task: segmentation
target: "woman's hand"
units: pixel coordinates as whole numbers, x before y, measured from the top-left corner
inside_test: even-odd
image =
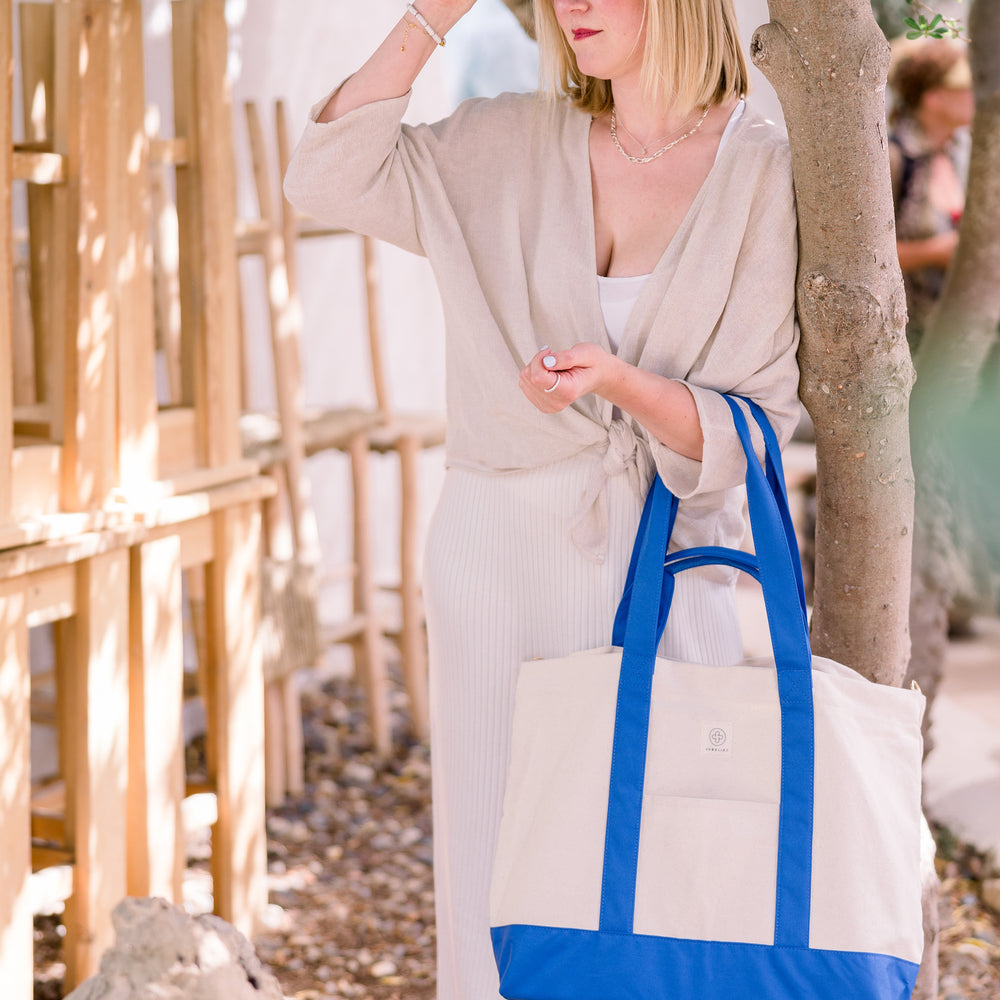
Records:
[[[683,383],[631,365],[593,343],[582,343],[564,351],[540,350],[520,373],[519,386],[530,402],[542,413],[560,412],[586,393],[592,392],[606,399],[636,420],[655,438],[680,454],[698,461],[702,459],[704,439],[696,403],[691,391]]]
[[[526,397],[543,413],[559,412],[590,391],[606,396],[608,383],[614,379],[615,370],[629,367],[595,343],[582,343],[564,351],[552,352],[546,347],[538,352],[520,374],[519,385]]]

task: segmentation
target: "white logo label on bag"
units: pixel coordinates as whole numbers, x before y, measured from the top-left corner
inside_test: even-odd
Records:
[[[703,755],[728,756],[732,754],[733,726],[730,722],[701,722],[701,746]]]

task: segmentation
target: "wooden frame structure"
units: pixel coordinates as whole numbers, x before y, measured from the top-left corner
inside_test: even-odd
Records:
[[[73,866],[73,892],[66,913],[67,989],[92,973],[112,938],[110,910],[126,892],[179,898],[183,858],[180,813],[185,787],[180,710],[182,694],[181,572],[204,566],[206,602],[205,683],[209,785],[219,801],[212,856],[216,911],[249,934],[266,902],[264,804],[263,684],[258,637],[262,506],[275,488],[240,451],[240,336],[235,231],[235,192],[224,0],[173,0],[175,138],[151,143],[146,135],[141,0],[0,1],[0,682],[0,810],[0,981],[11,1000],[32,996],[32,918],[26,889],[31,868],[66,862]],[[173,169],[181,240],[181,405],[157,407],[151,165],[156,161]],[[61,783],[33,796],[30,771],[30,627],[56,622],[56,683]],[[28,232],[25,261],[14,251],[13,193],[23,183]],[[14,17],[18,18],[24,137],[14,136]]]

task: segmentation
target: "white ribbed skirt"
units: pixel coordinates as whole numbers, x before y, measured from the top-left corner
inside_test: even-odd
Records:
[[[521,661],[608,645],[642,506],[623,474],[607,481],[609,524],[608,553],[602,565],[585,556],[570,540],[570,527],[592,472],[588,463],[573,459],[538,469],[496,476],[452,468],[446,474],[441,497],[430,526],[423,575],[430,650],[434,847],[439,1000],[498,1000],[498,978],[490,945],[488,903],[489,882],[506,775],[516,673]],[[695,570],[678,576],[661,655],[703,663],[735,663],[742,655],[733,586],[697,576]]]

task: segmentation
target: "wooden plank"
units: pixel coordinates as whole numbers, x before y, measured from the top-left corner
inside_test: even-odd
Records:
[[[374,611],[376,588],[370,524],[372,505],[369,462],[370,455],[366,433],[358,433],[351,442],[349,450],[352,472],[354,539],[354,558],[357,570],[354,580],[354,608],[364,612],[363,655],[364,679],[369,702],[369,713],[376,752],[385,758],[391,754],[392,742],[388,672],[383,653],[380,624]]]
[[[426,644],[423,607],[419,579],[419,466],[420,442],[415,435],[401,434],[397,447],[400,465],[401,520],[400,527],[401,610],[402,620],[400,643],[404,678],[410,704],[411,722],[415,737],[422,742],[427,742],[430,737],[429,699]]]
[[[38,812],[34,807],[31,817],[31,841],[41,841],[51,844],[59,844],[64,841],[66,832],[64,816],[57,814],[47,814]],[[33,867],[37,867],[38,860],[33,851]]]
[[[152,207],[149,174],[148,140],[145,128],[145,97],[141,0],[121,0],[113,5],[112,39],[117,75],[111,79],[111,102],[117,127],[110,126],[114,155],[110,159],[114,211],[111,215],[111,246],[115,293],[118,371],[117,383],[118,415],[117,482],[129,497],[137,488],[157,478],[158,442],[152,260],[150,222]]]
[[[13,171],[12,152],[13,51],[11,42],[13,9],[11,0],[0,0],[0,371],[4,372],[0,380],[0,526],[12,521],[12,481],[11,466],[13,454],[12,414],[13,402],[13,271],[12,207],[11,192]]]
[[[37,400],[37,374],[35,364],[34,331],[31,312],[29,265],[16,251],[12,286],[13,290],[12,357],[11,368],[13,376],[13,388],[12,393],[16,420],[18,406],[35,404]],[[46,435],[48,432],[48,419],[46,419]],[[14,434],[19,433],[15,427]]]
[[[285,801],[288,788],[286,757],[285,709],[282,689],[280,683],[266,683],[264,691],[265,727],[265,790],[266,804],[270,807],[278,807]]]
[[[252,480],[258,477],[259,467],[257,462],[251,459],[244,459],[224,466],[197,469],[165,479],[156,485],[157,496],[165,498],[210,490],[242,480]],[[259,494],[259,487],[254,490],[255,494]]]
[[[151,536],[157,530],[174,526],[234,505],[255,501],[260,501],[275,494],[275,484],[272,478],[263,476],[243,477],[217,482],[192,492],[163,497],[141,512],[142,523]],[[234,467],[228,467],[227,470],[201,470],[207,474],[224,472]]]
[[[198,291],[201,279],[203,250],[200,234],[202,230],[202,203],[199,196],[200,176],[198,133],[194,123],[197,119],[195,82],[191,54],[193,46],[195,13],[192,0],[173,0],[171,7],[174,134],[184,140],[187,150],[186,162],[178,167],[175,174],[178,255],[177,266],[180,324],[180,349],[178,353],[180,370],[180,393],[172,395],[174,402],[190,407],[196,407],[197,393],[195,373],[197,347],[202,336],[200,330],[203,313],[199,306]],[[192,464],[199,464],[199,447],[196,435],[193,443],[195,460]]]
[[[62,742],[69,750],[62,763],[67,787],[67,833],[75,858],[73,894],[66,909],[66,989],[71,989],[97,971],[101,954],[115,942],[110,912],[126,894],[126,835],[129,711],[128,615],[129,597],[129,552],[125,548],[86,559],[77,566],[78,609],[72,635],[75,656],[61,667],[68,697],[61,700],[71,706],[71,720],[64,724],[70,738]],[[61,642],[60,659],[69,656],[69,642]]]
[[[187,472],[197,467],[198,448],[197,443],[198,427],[194,408],[189,406],[178,406],[161,409],[158,414],[158,437],[159,441],[158,472],[156,478],[165,479]]]
[[[64,458],[62,465],[62,506],[70,511],[104,506],[115,484],[117,460],[115,387],[117,364],[113,301],[109,293],[115,278],[108,238],[111,203],[109,156],[114,146],[109,142],[108,97],[115,75],[115,52],[111,40],[111,6],[101,0],[57,0],[54,6],[56,46],[56,99],[54,128],[56,151],[67,155],[67,228],[54,257],[65,259],[66,289],[63,333],[65,368]]]
[[[215,550],[214,522],[211,516],[206,515],[191,521],[187,521],[175,527],[181,542],[181,569],[186,570],[204,566],[214,558]]]
[[[47,441],[51,424],[51,406],[45,402],[40,403],[22,404],[15,402],[13,414],[15,435],[37,437]]]
[[[182,812],[185,784],[182,712],[184,666],[180,535],[174,534],[133,547],[130,556],[130,672],[129,693],[130,717],[128,803],[127,890],[131,896],[162,896],[180,904],[185,860]]]
[[[57,512],[59,508],[59,486],[61,479],[62,449],[55,444],[16,447],[11,458],[12,493],[10,503],[11,516],[13,520],[33,518]]]
[[[70,537],[61,536],[54,540],[37,539],[37,544],[27,544],[18,548],[0,552],[0,581],[10,581],[32,574],[77,563],[97,555],[115,551],[138,543],[145,535],[141,525],[129,523],[121,526],[103,525],[91,530],[83,529]],[[91,516],[61,515],[73,523],[86,525]]]
[[[62,440],[62,346],[56,337],[54,317],[58,315],[57,296],[63,292],[58,280],[64,277],[61,272],[52,275],[56,197],[46,184],[41,186],[31,183],[27,191],[31,311],[33,319],[36,385],[36,399],[56,401],[57,440]],[[49,158],[57,157],[60,183],[67,177],[66,158],[52,149],[54,134],[54,26],[52,3],[21,2],[18,7],[21,48],[21,83],[26,140],[46,158],[46,175],[53,175],[54,167]],[[37,173],[41,163],[32,163],[32,174]],[[65,209],[66,199],[62,196],[59,200],[61,208]]]
[[[72,565],[54,566],[29,575],[24,578],[25,598],[25,613],[29,627],[35,627],[69,617],[76,612],[76,572]]]
[[[10,563],[32,563],[39,557],[32,553],[42,545],[62,546],[71,550],[93,549],[104,550],[114,546],[131,544],[145,532],[143,525],[136,521],[130,508],[74,513],[62,513],[36,516],[0,531],[0,576],[18,575],[18,571],[11,568]],[[47,554],[41,558],[49,564],[66,560],[61,552],[58,558]],[[108,539],[95,544],[91,542],[94,537]],[[67,557],[72,561],[85,555]]]
[[[230,508],[216,515],[216,556],[206,569],[207,632],[209,656],[206,697],[208,714],[209,767],[218,795],[218,820],[213,830],[212,866],[216,912],[246,934],[251,936],[267,901],[266,872],[263,676],[259,644],[256,639],[259,620],[261,535],[261,516],[258,502]]]
[[[239,312],[240,288],[235,240],[236,210],[236,176],[231,85],[228,75],[228,29],[225,16],[226,0],[196,0],[198,10],[194,53],[197,69],[197,103],[200,146],[202,199],[206,207],[203,233],[205,270],[204,275],[205,341],[203,350],[204,380],[207,392],[206,428],[209,444],[208,465],[223,465],[242,457],[238,425],[241,408],[241,324]]]
[[[28,881],[31,870],[30,827],[30,676],[27,623],[24,612],[24,595],[18,580],[10,584],[0,584],[0,758],[3,762],[3,780],[0,784],[0,808],[3,818],[0,828],[0,923],[0,978],[5,996],[13,1000],[29,1000],[33,995],[33,920]],[[9,3],[0,3],[5,22],[9,24]]]
[[[15,147],[13,154],[13,169],[14,179],[44,186],[64,183],[66,179],[66,159],[61,154],[45,151],[33,151]]]
[[[178,225],[177,208],[171,193],[171,178],[168,166],[154,161],[151,143],[150,187],[154,234],[153,241],[153,274],[155,325],[158,349],[163,353],[167,382],[167,399],[161,401],[170,406],[179,408],[184,399],[182,374],[181,339],[181,292],[178,271]],[[189,446],[190,461],[193,465],[196,449],[193,436]],[[164,441],[160,439],[160,460],[162,468]]]
[[[304,394],[299,346],[298,307],[291,297],[287,275],[287,263],[278,210],[274,203],[271,172],[268,168],[267,146],[256,105],[249,101],[245,106],[248,134],[260,216],[267,227],[267,236],[264,246],[264,258],[273,367],[281,435],[285,448],[286,479],[296,557],[306,566],[317,567],[320,561],[319,531],[310,496],[310,484],[305,467],[305,443],[303,423]]]
[[[36,872],[55,866],[74,864],[74,856],[72,852],[64,849],[40,846],[33,846],[31,850],[32,870]]]
[[[31,797],[31,806],[34,813],[63,815],[65,811],[66,793],[65,782],[57,778],[41,786],[33,789]],[[45,672],[54,679],[55,671]],[[32,679],[37,683],[39,674],[35,674]]]
[[[185,337],[196,340],[191,350],[194,399],[199,418],[201,457],[211,467],[234,461],[241,453],[238,423],[240,408],[240,356],[239,286],[235,237],[235,178],[230,83],[226,74],[228,44],[224,0],[176,0],[174,7],[175,132],[188,140],[190,164],[177,170],[181,253],[191,258],[182,271],[182,288],[188,279],[196,279],[201,292],[195,302],[190,295],[181,301]]]
[[[170,138],[159,137],[149,139],[149,159],[152,164],[166,166],[187,165],[189,157],[187,140],[182,137],[176,137]]]

